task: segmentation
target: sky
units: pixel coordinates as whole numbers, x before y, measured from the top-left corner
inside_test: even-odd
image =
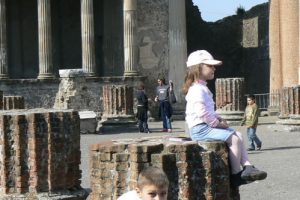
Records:
[[[208,22],[213,22],[223,18],[231,15],[235,15],[236,9],[241,6],[242,7],[247,11],[248,10],[254,6],[263,3],[268,2],[268,0],[193,0],[195,6],[196,5],[197,5],[201,13],[202,19]]]

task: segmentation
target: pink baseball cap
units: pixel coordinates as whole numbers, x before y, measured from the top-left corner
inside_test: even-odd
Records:
[[[205,50],[198,50],[193,52],[188,56],[188,58],[186,63],[187,65],[187,67],[191,67],[191,66],[199,64],[216,65],[221,65],[222,63],[222,61],[217,60],[216,61],[210,53]]]

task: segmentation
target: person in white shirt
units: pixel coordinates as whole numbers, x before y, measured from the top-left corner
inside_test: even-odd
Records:
[[[191,139],[197,141],[225,141],[229,148],[229,158],[231,169],[231,184],[235,187],[258,180],[262,180],[267,177],[267,173],[259,170],[252,165],[248,159],[248,155],[243,143],[243,139],[241,134],[228,126],[227,122],[218,115],[215,111],[215,105],[212,94],[207,86],[207,80],[214,80],[214,74],[216,69],[215,66],[222,64],[222,61],[214,59],[212,55],[205,50],[197,50],[190,54],[187,61],[187,73],[185,78],[185,82],[183,86],[183,92],[186,96],[186,121],[188,126]]]
[[[143,170],[142,170],[140,174],[139,175],[136,189],[128,192],[119,197],[118,200],[167,200],[169,183],[168,179],[166,175],[163,170],[157,167],[149,167]]]

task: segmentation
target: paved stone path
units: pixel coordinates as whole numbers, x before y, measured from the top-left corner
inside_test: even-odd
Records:
[[[299,200],[300,198],[300,132],[284,132],[279,126],[272,124],[276,118],[272,117],[264,117],[259,119],[261,124],[258,128],[257,133],[263,143],[262,151],[257,151],[249,152],[250,161],[258,168],[268,172],[268,176],[266,180],[256,182],[246,185],[240,187],[241,200]],[[81,168],[83,172],[82,176],[82,187],[86,188],[90,188],[88,165],[89,161],[88,154],[88,146],[91,144],[95,144],[106,140],[122,138],[135,138],[149,135],[139,133],[134,129],[125,128],[114,133],[99,135],[82,135],[81,140],[81,145],[82,163]],[[173,135],[185,135],[185,125],[184,121],[173,121]],[[151,136],[165,135],[166,133],[160,132],[162,126],[162,122],[150,122],[149,126],[153,132]],[[234,129],[241,131],[246,139],[246,128],[237,126]],[[244,144],[248,144],[246,140]]]

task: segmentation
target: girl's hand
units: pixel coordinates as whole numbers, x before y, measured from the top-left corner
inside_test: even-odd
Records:
[[[226,121],[227,120],[222,119],[217,126],[219,128],[224,128],[225,129],[229,127]]]
[[[158,100],[158,96],[156,96],[154,100],[156,103]]]

